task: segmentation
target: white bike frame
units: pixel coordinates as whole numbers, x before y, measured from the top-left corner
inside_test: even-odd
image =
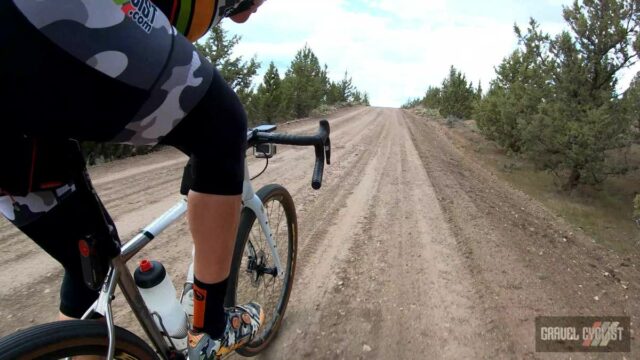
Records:
[[[128,242],[122,248],[122,257],[127,261],[133,256],[152,239],[184,215],[187,209],[187,200],[185,197],[159,217],[144,228],[138,235]],[[261,199],[256,194],[250,180],[250,176],[247,164],[245,160],[245,172],[243,185],[242,202],[242,208],[248,208],[254,212],[269,245],[273,258],[278,269],[278,276],[283,278],[284,272],[268,221],[266,211]]]
[[[156,326],[153,316],[149,311],[144,302],[126,263],[155,237],[178,219],[183,216],[187,209],[186,199],[183,199],[143,229],[138,235],[122,246],[120,255],[111,260],[111,266],[105,278],[99,298],[84,315],[83,320],[96,312],[105,316],[109,337],[109,343],[107,359],[113,359],[115,347],[115,333],[111,305],[116,286],[118,285],[137,319],[162,359],[167,359],[173,351],[178,350],[170,337],[163,336],[163,332]],[[251,142],[253,136],[258,136],[256,143],[275,143],[305,146],[314,145],[316,156],[316,162],[312,178],[312,187],[316,190],[321,186],[324,163],[330,164],[330,141],[329,136],[330,130],[329,123],[325,120],[321,120],[318,134],[310,136],[293,136],[285,134],[267,134],[276,129],[276,125],[262,125],[252,130],[247,133],[247,141]],[[283,278],[284,272],[267,218],[267,212],[261,200],[256,194],[252,186],[247,163],[245,161],[245,179],[243,184],[242,203],[241,211],[248,209],[254,213],[269,246],[273,259],[278,270],[277,276]],[[160,325],[163,329],[162,318],[159,318]],[[262,154],[267,157],[267,153]]]
[[[170,338],[164,336],[154,323],[153,316],[149,311],[144,302],[129,270],[125,264],[152,240],[163,231],[183,216],[187,210],[187,201],[185,197],[148,225],[129,241],[122,246],[120,255],[114,258],[98,299],[84,315],[84,320],[94,313],[99,313],[105,317],[107,323],[109,336],[109,346],[107,359],[113,359],[115,348],[115,331],[111,304],[117,283],[139,322],[161,357],[165,358],[171,349],[164,339],[171,341],[171,345],[175,350],[175,346]],[[278,277],[284,277],[284,271],[269,224],[266,210],[261,200],[256,194],[251,183],[247,162],[245,160],[245,172],[243,185],[242,204],[240,211],[247,208],[254,212],[271,251],[272,257],[278,270]]]

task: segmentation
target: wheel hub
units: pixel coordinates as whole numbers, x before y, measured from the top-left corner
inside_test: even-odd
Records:
[[[251,282],[254,287],[259,287],[260,281],[265,274],[275,277],[278,272],[276,267],[269,267],[267,263],[267,258],[266,253],[262,250],[260,250],[254,254],[256,255],[250,255],[248,258],[249,262],[247,272],[251,278]]]

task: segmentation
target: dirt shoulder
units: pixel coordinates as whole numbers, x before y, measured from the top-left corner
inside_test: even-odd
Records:
[[[447,136],[449,129],[435,122],[408,115],[410,128],[425,168],[436,190],[440,204],[455,235],[461,252],[465,253],[467,266],[471,269],[479,297],[492,300],[487,302],[491,316],[490,323],[510,329],[510,348],[517,357],[544,357],[532,352],[533,343],[534,317],[542,315],[598,315],[611,314],[632,316],[632,321],[640,315],[640,302],[638,296],[640,275],[637,254],[622,256],[594,243],[593,239],[576,230],[547,210],[538,202],[502,181],[467,154],[456,148]],[[632,351],[638,352],[637,341],[632,340]]]

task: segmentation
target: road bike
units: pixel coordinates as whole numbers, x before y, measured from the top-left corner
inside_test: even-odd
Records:
[[[39,325],[19,331],[0,340],[0,359],[58,359],[86,355],[104,356],[108,359],[162,359],[169,360],[186,358],[186,337],[172,338],[167,331],[160,315],[147,307],[126,263],[164,230],[183,216],[187,208],[186,197],[147,226],[142,231],[121,247],[118,255],[111,259],[98,299],[84,315],[82,320],[61,321]],[[236,352],[244,356],[253,356],[265,349],[274,338],[282,321],[291,292],[296,264],[298,230],[296,212],[292,197],[283,186],[276,184],[267,185],[254,192],[246,161],[241,214],[234,251],[225,306],[255,301],[262,305],[266,315],[264,323],[252,341]],[[330,163],[331,145],[329,136],[330,130],[328,121],[321,119],[317,135],[295,135],[275,132],[276,125],[262,125],[247,132],[248,149],[252,149],[255,156],[266,160],[265,168],[256,177],[266,170],[270,158],[276,154],[275,144],[306,146],[314,146],[316,159],[312,179],[312,187],[317,190],[321,187],[324,165]],[[112,305],[117,284],[150,343],[133,333],[114,324]],[[183,305],[192,284],[188,276],[179,299]],[[104,320],[88,320],[95,314],[103,315]],[[185,316],[189,322],[188,307]],[[183,189],[187,180],[183,179]]]

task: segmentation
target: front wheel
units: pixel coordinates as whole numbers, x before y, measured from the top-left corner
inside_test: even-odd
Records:
[[[288,191],[280,185],[271,184],[260,189],[257,194],[264,206],[265,213],[284,272],[284,276],[278,277],[278,271],[270,247],[254,212],[246,207],[242,210],[229,281],[226,303],[227,307],[252,301],[261,305],[265,314],[264,322],[253,340],[236,352],[244,356],[254,356],[267,347],[276,334],[284,315],[293,283],[296,262],[297,246],[297,221],[294,203]]]
[[[19,331],[4,338],[0,339],[0,360],[19,359],[64,359],[73,357],[90,355],[99,356],[107,356],[108,334],[106,325],[103,321],[89,320],[73,320],[71,321],[63,321],[39,325]],[[127,330],[116,327],[115,359],[142,360],[158,360],[156,353],[141,339]]]

